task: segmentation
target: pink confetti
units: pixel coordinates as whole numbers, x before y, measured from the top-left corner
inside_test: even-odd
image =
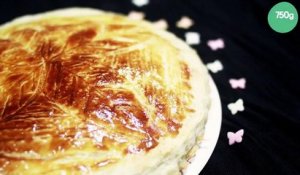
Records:
[[[232,145],[236,143],[241,143],[243,139],[244,131],[245,130],[241,129],[235,133],[233,132],[227,132],[227,137],[229,141],[229,145]]]
[[[135,20],[140,20],[144,19],[145,15],[143,12],[131,11],[128,15],[129,18]]]
[[[218,50],[219,49],[223,49],[225,47],[224,40],[221,38],[220,38],[213,40],[209,40],[207,43],[208,46],[214,51]]]
[[[246,79],[245,78],[242,78],[238,79],[229,79],[229,82],[232,88],[235,89],[239,89],[237,88],[244,89],[245,89],[246,85]]]
[[[154,26],[159,29],[166,30],[168,28],[168,24],[166,20],[162,19],[159,20],[155,22],[153,22]]]
[[[177,20],[176,26],[179,28],[187,29],[191,27],[194,23],[192,19],[186,16],[182,16],[180,20],[178,22]]]

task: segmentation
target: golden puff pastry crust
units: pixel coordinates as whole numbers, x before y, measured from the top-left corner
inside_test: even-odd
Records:
[[[209,96],[208,74],[196,53],[184,43],[168,32],[156,29],[148,22],[131,20],[121,15],[93,9],[81,8],[70,8],[22,17],[1,26],[0,33],[0,174],[112,174],[138,175],[159,174],[179,174],[192,150],[197,144],[203,133],[210,101]]]

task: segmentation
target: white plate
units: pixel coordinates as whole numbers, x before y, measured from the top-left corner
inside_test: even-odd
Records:
[[[209,82],[211,89],[211,98],[212,100],[210,109],[208,115],[208,119],[205,128],[204,138],[200,144],[200,146],[199,150],[197,150],[195,157],[192,159],[190,164],[188,165],[183,174],[186,175],[198,175],[204,167],[205,165],[208,161],[210,157],[211,156],[217,142],[219,136],[221,125],[222,116],[221,103],[218,91],[215,84],[212,79],[211,77]]]

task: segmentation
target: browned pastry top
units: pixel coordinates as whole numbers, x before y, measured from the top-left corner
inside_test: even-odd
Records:
[[[188,106],[192,98],[190,92],[188,66],[180,59],[177,49],[147,28],[139,27],[136,22],[119,16],[109,15],[103,16],[73,18],[69,17],[61,18],[52,18],[16,25],[0,30],[0,172],[12,172],[16,167],[25,169],[37,163],[42,165],[45,172],[50,169],[71,168],[83,166],[90,168],[101,168],[117,161],[121,156],[143,152],[147,152],[157,146],[160,138],[176,136],[187,113],[192,111]],[[96,158],[78,158],[78,155],[97,154],[100,150],[101,154]],[[78,160],[72,164],[65,165],[62,160],[67,157]]]

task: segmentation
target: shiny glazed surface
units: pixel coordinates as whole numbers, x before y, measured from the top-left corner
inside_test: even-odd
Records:
[[[75,18],[70,17],[45,19],[35,22],[17,25],[0,31],[0,172],[7,173],[12,173],[17,169],[25,170],[36,164],[41,164],[41,170],[35,168],[36,173],[45,173],[61,169],[84,172],[90,169],[100,169],[114,163],[127,154],[135,154],[146,153],[157,146],[161,137],[175,137],[179,131],[183,120],[193,109],[188,108],[192,98],[190,92],[188,66],[180,60],[177,49],[146,28],[138,26],[137,22],[115,15]],[[63,161],[67,156],[68,164]]]

